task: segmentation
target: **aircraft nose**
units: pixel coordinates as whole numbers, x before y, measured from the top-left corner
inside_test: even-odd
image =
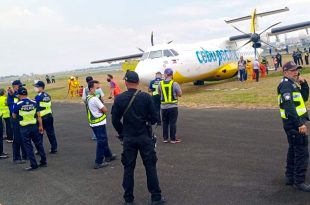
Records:
[[[150,73],[147,72],[147,69],[143,68],[143,67],[138,65],[135,70],[139,76],[140,82],[145,83],[149,83],[149,82],[152,78],[149,77]]]

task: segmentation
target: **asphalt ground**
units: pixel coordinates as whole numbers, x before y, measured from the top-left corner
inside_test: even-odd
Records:
[[[295,190],[292,186],[284,186],[284,171],[287,147],[287,142],[277,110],[243,110],[213,109],[197,110],[181,108],[179,112],[178,129],[178,135],[184,142],[175,145],[159,143],[156,149],[158,156],[158,172],[162,192],[170,205],[215,205],[220,204],[253,205],[258,204],[305,205],[310,204],[310,193],[306,193]],[[91,131],[87,124],[84,105],[79,104],[54,104],[55,125],[59,146],[59,153],[55,155],[47,154],[48,160],[48,167],[31,172],[27,172],[22,169],[29,165],[13,165],[12,158],[0,161],[0,204],[5,205],[114,205],[122,204],[123,200],[122,178],[123,170],[120,159],[111,163],[109,167],[97,170],[93,169],[95,154],[96,143],[91,140]],[[146,178],[144,168],[139,157],[135,175],[135,200],[137,205],[149,204],[150,196],[146,187]],[[109,141],[113,152],[120,156],[122,148],[118,140],[114,137],[116,134],[108,119],[108,129]],[[5,143],[5,151],[12,153],[11,145]],[[44,138],[46,151],[49,149],[47,138]],[[161,129],[157,129],[157,135],[161,137]]]

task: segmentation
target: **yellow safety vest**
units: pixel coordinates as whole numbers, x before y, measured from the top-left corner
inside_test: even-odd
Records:
[[[41,117],[45,116],[45,115],[53,113],[52,112],[51,105],[51,101],[47,102],[42,102],[42,100],[39,104],[39,105],[42,110],[40,112]]]
[[[173,93],[173,85],[174,81],[172,80],[168,82],[167,82],[163,80],[163,81],[160,82],[161,86],[162,97],[161,104],[166,104],[177,103],[178,101],[178,100],[174,98]]]
[[[36,114],[36,109],[32,109],[34,110],[27,111],[19,110],[19,114],[22,118],[23,119],[19,122],[21,126],[33,125],[37,123],[37,120],[35,116]]]
[[[293,92],[293,101],[295,105],[296,109],[296,111],[299,117],[307,113],[307,110],[302,96],[300,92]],[[282,100],[280,93],[278,96],[278,103],[280,107],[280,114],[282,119],[288,119],[284,109],[281,108]]]
[[[7,97],[5,96],[0,96],[0,111],[3,115],[3,118],[8,118],[10,117],[10,113],[9,108],[7,104]]]
[[[160,94],[158,92],[159,83],[160,83],[159,81],[156,85],[155,83],[155,81],[152,85],[152,89],[154,89],[154,91],[152,93],[153,96]]]
[[[20,102],[18,101],[20,100],[16,97],[14,97],[14,103]]]
[[[88,97],[87,95],[87,112],[88,120],[89,124],[96,124],[101,122],[105,120],[106,118],[106,114],[103,113],[103,115],[99,117],[97,117],[93,116],[93,115],[90,110],[88,104],[89,100],[94,97],[96,96],[89,95]]]

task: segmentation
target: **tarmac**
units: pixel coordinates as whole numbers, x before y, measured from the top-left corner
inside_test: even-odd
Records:
[[[284,185],[284,175],[287,147],[287,143],[278,110],[247,110],[225,109],[196,109],[179,108],[178,135],[183,141],[179,144],[161,144],[162,131],[160,126],[156,131],[159,140],[156,149],[158,157],[158,173],[162,193],[170,205],[267,205],[271,204],[284,205],[305,205],[310,204],[310,194],[298,191],[292,187]],[[93,170],[96,142],[91,140],[91,130],[87,123],[84,104],[64,104],[54,103],[54,109],[55,127],[59,145],[59,152],[55,155],[47,154],[48,160],[48,167],[31,172],[27,172],[23,170],[28,164],[18,165],[12,164],[12,157],[0,161],[0,205],[121,205],[123,201],[122,177],[123,169],[120,159],[112,162],[108,168]],[[150,203],[150,195],[147,189],[145,172],[139,156],[135,174],[135,199],[136,205],[145,205]],[[116,133],[111,125],[112,120],[108,119],[108,132],[110,145],[113,152],[120,156],[123,148],[115,137]],[[13,153],[10,144],[5,143],[5,152]],[[49,144],[46,136],[44,139],[46,151],[49,151]]]

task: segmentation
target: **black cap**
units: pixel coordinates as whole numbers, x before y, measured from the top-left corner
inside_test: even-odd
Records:
[[[12,86],[17,85],[21,86],[25,86],[25,84],[24,84],[19,80],[15,80],[12,82]]]
[[[93,77],[92,76],[88,76],[87,75],[86,80],[87,83],[93,80]]]
[[[138,74],[134,71],[128,71],[125,76],[124,79],[126,81],[132,83],[137,83],[139,82],[139,78]]]
[[[17,92],[18,95],[28,95],[27,89],[24,87],[20,87]]]
[[[33,85],[36,87],[40,87],[45,88],[45,83],[42,81],[36,81],[38,82]]]
[[[288,61],[290,62],[285,63],[282,68],[283,68],[283,71],[293,70],[302,69],[302,66],[297,65],[292,61]]]

